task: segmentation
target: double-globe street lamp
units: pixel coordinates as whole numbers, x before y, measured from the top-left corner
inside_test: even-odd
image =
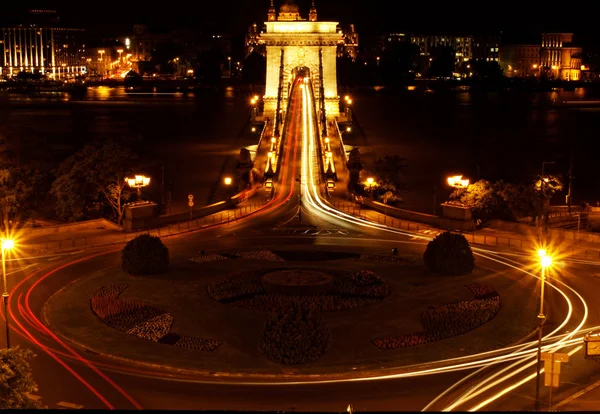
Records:
[[[536,380],[536,398],[535,405],[536,411],[539,411],[540,405],[539,392],[540,394],[540,381],[541,359],[542,331],[543,324],[545,317],[543,308],[544,302],[545,269],[552,265],[552,258],[547,253],[545,249],[541,249],[537,252],[539,257],[541,268],[541,278],[540,307],[538,317],[539,321],[538,328],[538,340],[537,357]]]
[[[7,285],[6,271],[5,256],[5,252],[14,248],[15,242],[11,239],[6,238],[1,240],[2,262],[2,268],[4,287],[4,291],[2,295],[3,300],[4,304],[4,310],[6,326],[6,345],[7,349],[10,348],[9,325],[9,318],[8,305],[9,295]]]

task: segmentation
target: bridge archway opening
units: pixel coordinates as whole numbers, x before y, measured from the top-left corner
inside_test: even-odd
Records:
[[[299,77],[306,77],[310,76],[310,70],[308,67],[304,66],[298,66],[294,68],[293,68],[291,72],[291,77],[292,81],[298,78]]]

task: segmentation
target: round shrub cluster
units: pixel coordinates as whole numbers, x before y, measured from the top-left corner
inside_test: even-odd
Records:
[[[141,234],[128,242],[122,251],[122,269],[133,275],[147,275],[163,273],[168,269],[169,263],[169,253],[168,249],[163,243],[159,237],[148,235],[150,234]]]
[[[301,364],[313,361],[325,354],[331,345],[331,333],[323,320],[306,308],[294,304],[286,310],[273,313],[267,321],[260,340],[260,346],[266,356],[280,363],[289,364]]]
[[[447,275],[462,275],[470,273],[474,269],[475,261],[471,248],[465,237],[461,234],[448,232],[444,232],[428,243],[423,257],[426,265],[432,272]]]

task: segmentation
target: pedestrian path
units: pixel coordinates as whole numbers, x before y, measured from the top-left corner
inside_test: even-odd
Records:
[[[332,197],[330,201],[333,207],[345,213],[377,224],[396,229],[410,232],[433,238],[444,230],[421,223],[395,218],[364,207],[361,203],[352,202],[340,197],[338,193]],[[527,252],[537,251],[539,245],[532,228],[532,236],[528,237],[520,234],[507,231],[485,228],[470,232],[463,232],[468,241],[474,245],[491,246],[501,249],[516,250]],[[556,246],[565,256],[579,259],[600,261],[600,244],[586,241],[579,241],[570,243],[560,243]],[[416,235],[411,237],[412,240],[423,240],[423,238]]]

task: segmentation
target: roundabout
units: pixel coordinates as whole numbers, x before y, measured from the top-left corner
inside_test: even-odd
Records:
[[[312,380],[319,378],[361,378],[385,370],[403,372],[411,365],[433,364],[437,361],[464,357],[471,352],[485,352],[512,344],[534,328],[533,309],[516,305],[524,299],[515,295],[514,277],[489,267],[477,267],[472,274],[461,276],[441,276],[429,272],[416,252],[401,254],[390,261],[389,256],[351,251],[331,250],[332,261],[321,260],[326,249],[303,249],[303,261],[272,260],[298,253],[298,248],[290,247],[261,258],[258,252],[212,252],[206,256],[216,259],[202,262],[185,256],[175,258],[171,269],[166,274],[150,276],[130,276],[116,266],[69,284],[48,299],[43,308],[44,321],[61,337],[95,353],[140,366],[155,367],[198,377],[235,378],[241,376],[269,381]],[[289,364],[275,362],[260,350],[261,335],[271,315],[294,306],[305,308],[321,317],[331,333],[331,343],[324,354],[305,363]],[[429,327],[429,340],[397,346],[381,346],[382,341],[397,342],[397,338],[420,332]],[[483,317],[491,293],[501,307]],[[472,319],[466,328],[457,322]],[[455,326],[454,330],[442,330],[442,326]],[[312,252],[318,261],[309,260]]]

